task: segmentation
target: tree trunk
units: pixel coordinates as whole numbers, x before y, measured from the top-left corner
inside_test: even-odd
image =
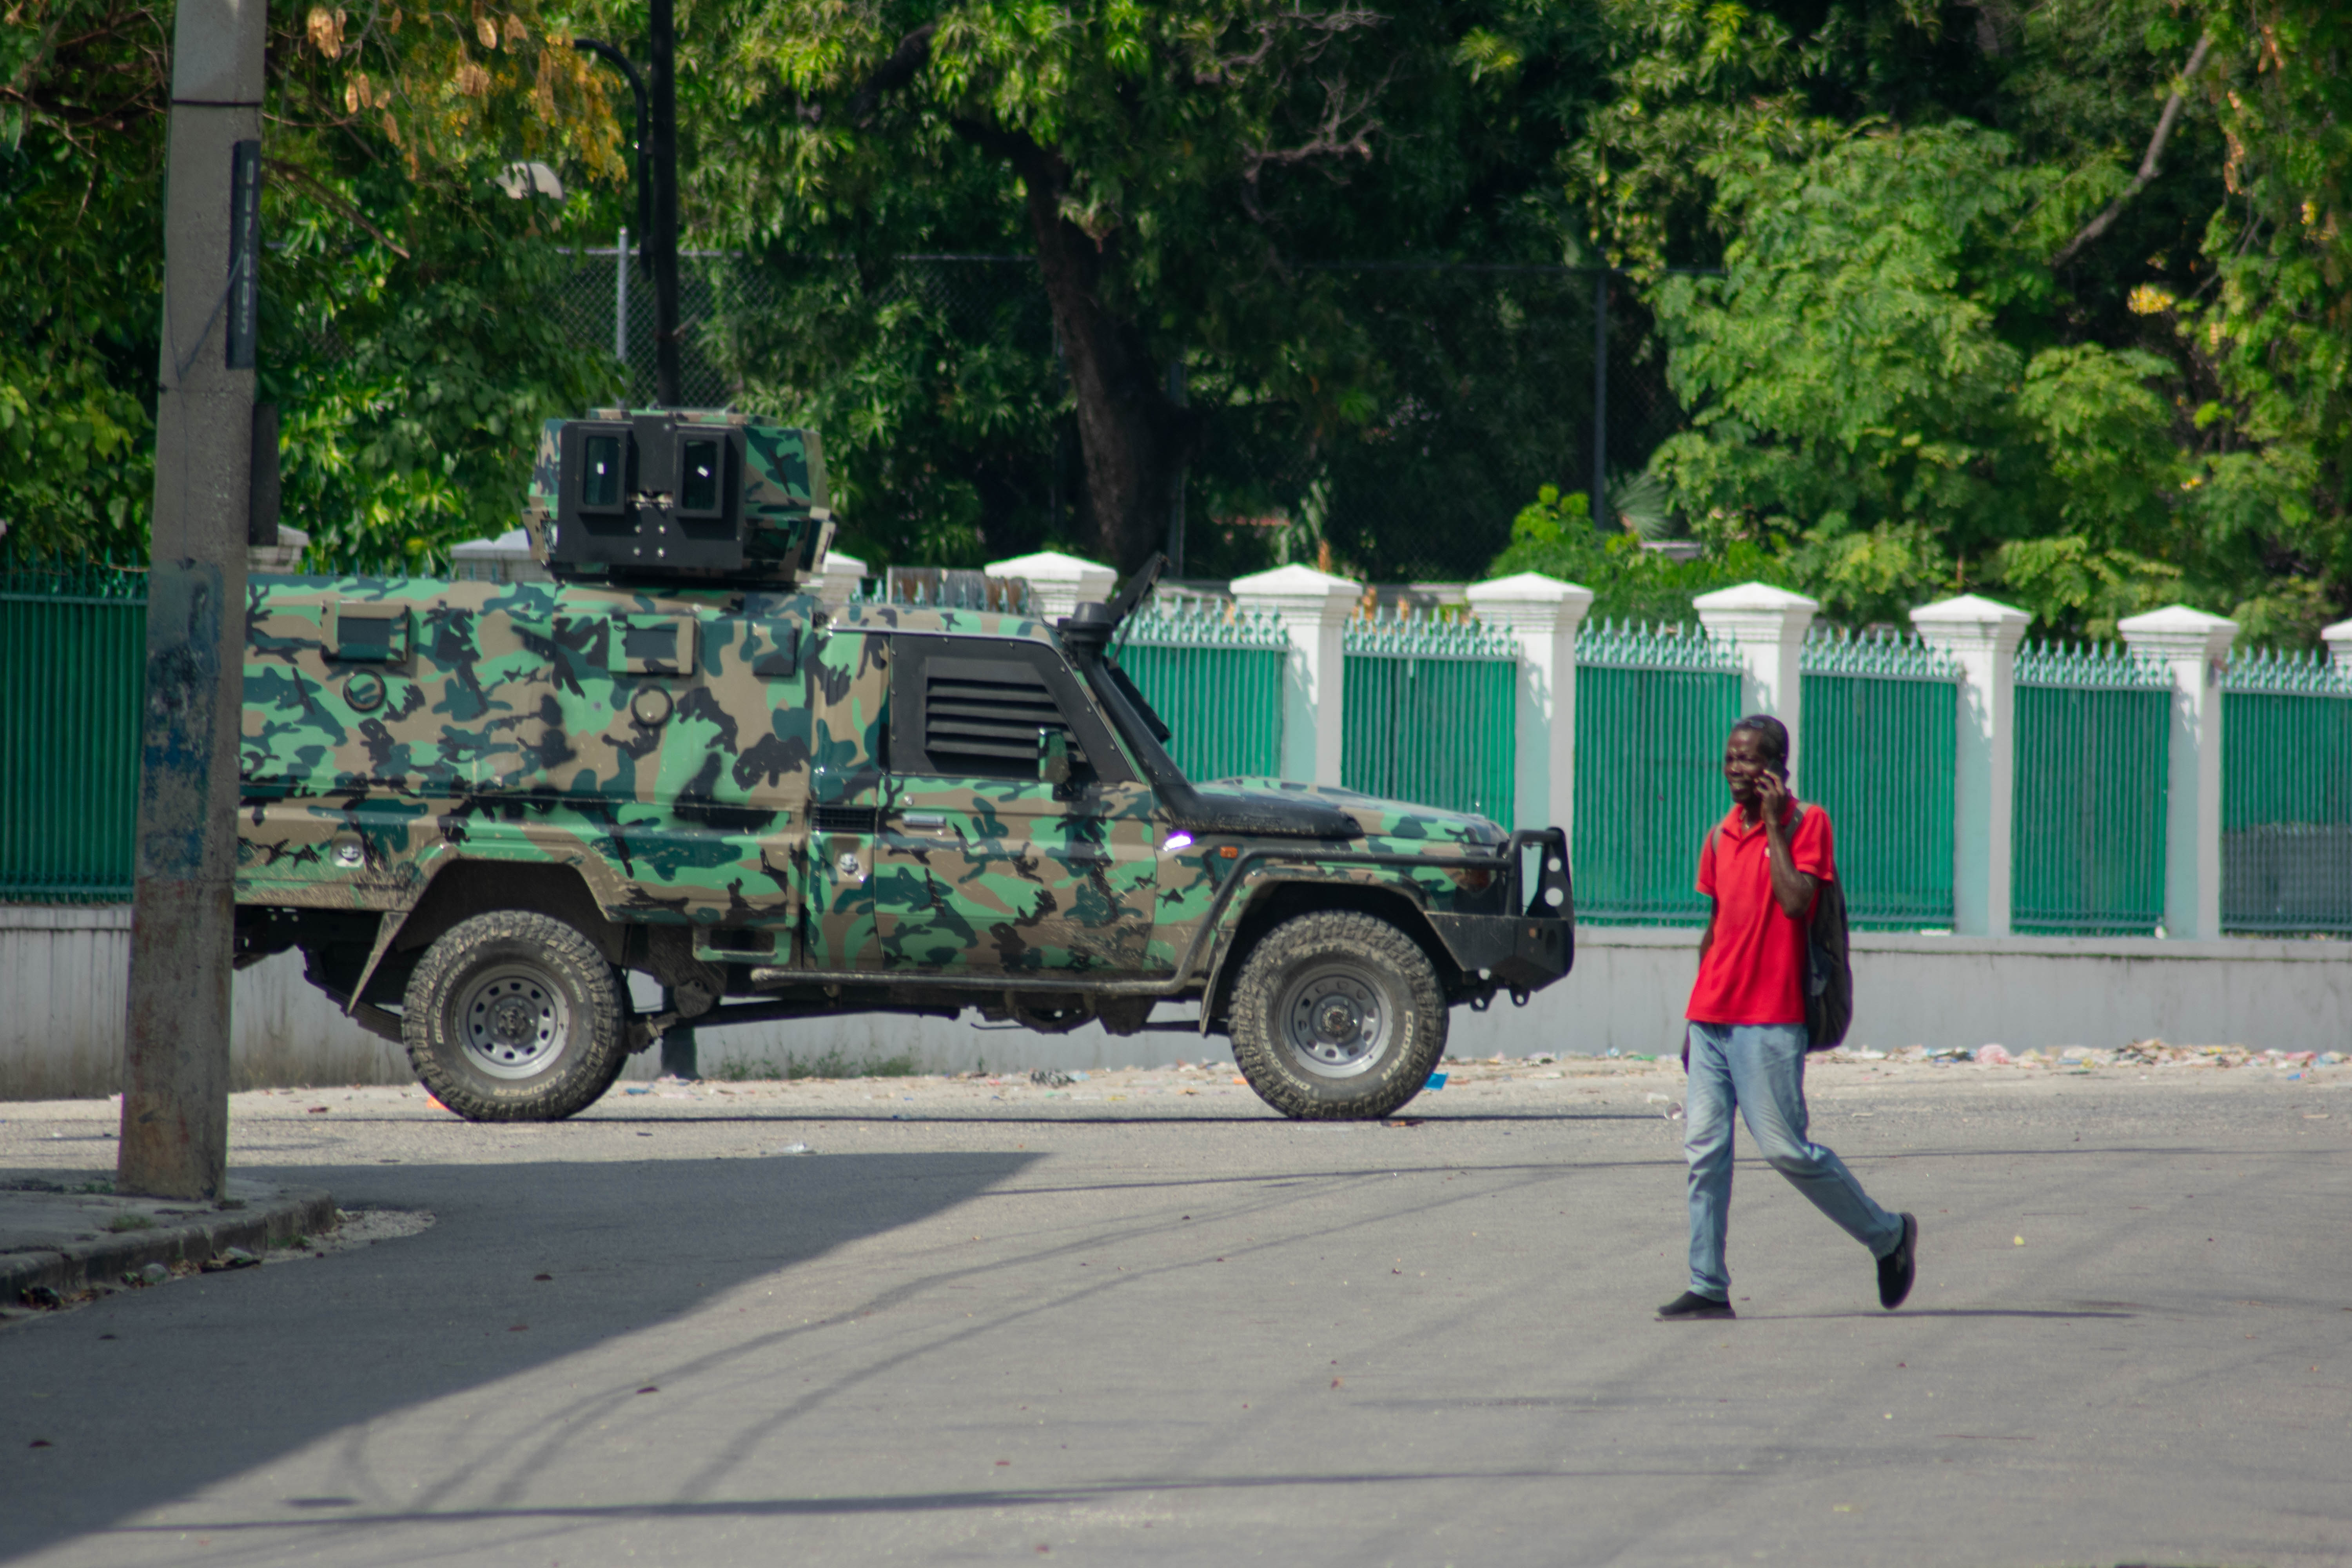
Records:
[[[1178,485],[1196,436],[1196,419],[1167,396],[1164,367],[1154,363],[1139,330],[1106,310],[1097,293],[1105,259],[1103,247],[1060,215],[1066,169],[1055,153],[1024,142],[1012,152],[1015,169],[1023,179],[1043,277],[1073,389],[1097,551],[1123,572],[1132,572],[1164,542]]]

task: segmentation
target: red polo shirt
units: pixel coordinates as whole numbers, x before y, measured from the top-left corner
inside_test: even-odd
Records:
[[[1768,837],[1760,821],[1748,828],[1736,805],[1703,846],[1696,889],[1716,900],[1713,940],[1702,961],[1685,1015],[1690,1021],[1721,1025],[1803,1024],[1806,1016],[1802,991],[1808,922],[1790,918],[1780,909],[1771,890]],[[1832,828],[1825,810],[1807,802],[1788,837],[1796,868],[1823,880],[1834,880]]]

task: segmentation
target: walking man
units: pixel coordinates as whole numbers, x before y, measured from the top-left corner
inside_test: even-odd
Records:
[[[1659,1310],[1661,1321],[1734,1318],[1725,1253],[1733,1170],[1734,1110],[1741,1113],[1768,1162],[1876,1258],[1880,1301],[1889,1310],[1902,1304],[1913,1285],[1917,1224],[1912,1214],[1891,1214],[1874,1201],[1834,1153],[1810,1140],[1801,1077],[1809,1045],[1804,985],[1811,920],[1820,886],[1835,879],[1831,824],[1821,806],[1798,802],[1787,786],[1788,731],[1774,718],[1751,715],[1732,727],[1723,763],[1733,808],[1710,833],[1700,855],[1697,888],[1710,899],[1711,911],[1686,1016],[1686,1151],[1690,1232],[1688,1290]]]

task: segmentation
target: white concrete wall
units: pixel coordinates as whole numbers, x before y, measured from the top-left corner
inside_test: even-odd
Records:
[[[2174,1044],[2236,1044],[2283,1050],[2352,1048],[2352,942],[2316,941],[2170,941],[1945,937],[1855,933],[1856,1012],[1850,1044],[1885,1047],[2115,1046],[2156,1036]],[[130,933],[125,909],[0,905],[0,1100],[101,1096],[117,1089]],[[959,1021],[864,1016],[701,1030],[697,1051],[705,1074],[833,1057],[851,1063],[908,1056],[926,1071],[1095,1068],[1228,1057],[1225,1042],[1179,1030],[1113,1037],[1092,1025],[1061,1037],[985,1024],[971,1012]],[[1502,998],[1486,1014],[1454,1010],[1450,1047],[1458,1056],[1677,1052],[1681,1013],[1695,966],[1694,931],[1588,928],[1580,931],[1575,973],[1518,1010]],[[353,1025],[302,979],[299,956],[284,953],[236,976],[233,1071],[236,1087],[409,1081],[404,1052]],[[633,1057],[626,1077],[646,1079],[658,1071],[659,1052]],[[1192,1007],[1160,1009],[1165,1021],[1195,1016]]]
[[[1872,1047],[2112,1047],[2156,1037],[2173,1044],[2239,1044],[2285,1050],[2352,1049],[2352,942],[2323,941],[1989,938],[1855,932],[1852,939],[1856,1011],[1847,1044]],[[1682,1012],[1696,969],[1696,932],[1690,930],[1580,929],[1574,973],[1517,1010],[1503,999],[1486,1016],[1454,1013],[1452,1048],[1460,1055],[1680,1051]]]
[[[0,1100],[100,1097],[119,1089],[129,962],[129,906],[0,905]],[[411,1078],[401,1048],[350,1023],[328,999],[305,982],[299,955],[288,952],[236,974],[233,992],[232,1082],[236,1089],[291,1085],[407,1082]]]

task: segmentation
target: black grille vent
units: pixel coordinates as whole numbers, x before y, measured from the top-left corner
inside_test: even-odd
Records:
[[[810,810],[811,827],[818,834],[848,834],[877,835],[880,830],[880,808],[830,805],[814,805]]]
[[[925,749],[933,770],[943,774],[1034,778],[1036,774],[1039,730],[1066,730],[1060,711],[1042,675],[1025,663],[932,657],[925,663]]]

